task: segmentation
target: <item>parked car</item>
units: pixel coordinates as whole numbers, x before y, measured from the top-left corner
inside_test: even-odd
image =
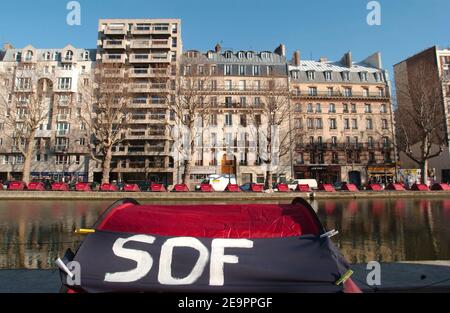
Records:
[[[317,180],[313,179],[295,179],[293,180],[292,180],[288,183],[289,189],[293,191],[297,190],[298,185],[309,185],[309,187],[313,190],[317,189],[318,188],[318,184]]]
[[[234,185],[238,183],[237,182],[235,175],[209,175],[207,179],[203,180],[200,185],[196,185],[195,188],[196,191],[200,190],[202,184],[203,185],[209,185],[213,186],[214,190],[220,192],[221,192],[225,191],[227,186],[230,184]]]

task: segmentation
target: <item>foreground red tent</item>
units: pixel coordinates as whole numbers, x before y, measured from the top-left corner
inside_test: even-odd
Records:
[[[200,187],[200,191],[203,192],[213,192],[215,191],[212,185],[208,184],[202,184]]]
[[[60,182],[57,182],[52,184],[52,191],[68,191],[69,189],[69,188],[68,184]]]
[[[344,183],[342,186],[342,190],[344,191],[355,192],[359,192],[359,190],[356,185],[348,183]]]
[[[391,191],[405,191],[405,189],[403,185],[401,184],[395,183],[397,184],[391,184],[386,187],[386,190]]]
[[[227,185],[227,186],[225,190],[227,192],[241,192],[241,190],[239,186],[239,185],[234,184],[231,184]]]
[[[336,192],[335,187],[334,189],[333,185],[329,184],[320,184],[318,190],[324,192]]]
[[[80,182],[76,184],[75,185],[75,191],[84,192],[88,192],[92,191],[91,184],[87,182]]]
[[[116,185],[108,183],[107,183],[100,185],[100,191],[105,192],[113,192],[118,191],[118,187]]]
[[[154,192],[167,192],[167,190],[164,185],[160,184],[156,184],[152,183],[149,188],[149,191]]]
[[[103,213],[92,230],[84,230],[89,234],[75,253],[68,251],[62,262],[76,261],[82,269],[78,282],[73,287],[65,285],[68,274],[61,270],[63,285],[70,292],[206,292],[211,293],[262,292],[266,293],[295,292],[360,292],[359,288],[349,278],[351,274],[349,265],[337,250],[313,209],[304,199],[296,199],[291,205],[263,204],[192,205],[165,206],[161,205],[141,205],[133,199],[125,199],[116,203]]]
[[[429,187],[427,185],[423,184],[414,184],[411,188],[412,191],[430,191]]]
[[[436,183],[438,184],[434,184],[431,188],[431,190],[436,191],[450,191],[450,185],[442,183],[443,184]]]
[[[367,190],[370,191],[383,191],[383,187],[379,184],[370,184],[367,186]]]
[[[139,192],[141,191],[140,187],[136,184],[125,184],[123,188],[123,191],[128,192]]]

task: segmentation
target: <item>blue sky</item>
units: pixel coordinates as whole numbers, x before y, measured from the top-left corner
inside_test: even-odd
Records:
[[[37,47],[58,48],[70,43],[77,47],[95,48],[98,18],[181,18],[184,45],[185,49],[208,50],[220,41],[225,48],[263,50],[272,50],[281,42],[286,44],[289,57],[296,48],[302,50],[302,59],[317,59],[323,55],[334,60],[339,59],[344,52],[351,50],[355,60],[361,60],[376,51],[381,51],[385,68],[392,69],[392,65],[411,55],[435,44],[446,47],[450,46],[450,0],[381,0],[382,18],[382,26],[369,26],[366,22],[368,0],[347,0],[343,1],[329,0],[279,0],[275,1],[257,0],[157,0],[81,0],[82,26],[67,26],[66,21],[68,0],[22,0],[20,1],[2,1],[0,13],[0,43],[10,42],[16,47],[22,47],[30,43]]]

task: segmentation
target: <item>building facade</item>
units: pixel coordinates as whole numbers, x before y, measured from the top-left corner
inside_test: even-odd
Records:
[[[68,181],[72,179],[88,180],[90,168],[88,143],[89,137],[86,131],[86,127],[81,116],[85,110],[83,110],[80,90],[90,85],[92,71],[95,66],[96,50],[78,49],[69,45],[61,49],[37,49],[32,46],[28,46],[22,49],[14,49],[11,45],[6,45],[1,55],[0,68],[2,80],[2,111],[2,117],[0,121],[0,179],[4,181],[12,179],[20,179],[23,169],[24,158],[15,144],[14,126],[9,123],[11,111],[17,114],[25,111],[30,100],[40,87],[45,95],[44,103],[45,111],[49,113],[42,121],[35,137],[35,150],[31,167],[31,178],[48,178]]]
[[[181,63],[181,75],[189,76],[194,74],[200,77],[208,76],[204,81],[207,85],[203,101],[208,105],[209,111],[208,121],[204,121],[201,135],[196,138],[196,145],[195,166],[192,172],[191,178],[194,182],[198,182],[212,174],[235,174],[239,183],[256,182],[264,184],[267,166],[261,159],[262,146],[258,144],[258,133],[255,127],[255,119],[260,119],[262,124],[267,123],[263,110],[258,111],[258,107],[263,107],[269,95],[275,88],[286,92],[286,107],[288,103],[288,84],[287,65],[285,55],[285,48],[282,44],[274,51],[241,51],[223,50],[218,44],[215,49],[203,53],[192,50],[184,53]],[[270,165],[274,181],[285,181],[291,177],[289,162],[286,158],[275,159]]]
[[[351,53],[346,53],[340,61],[334,62],[322,58],[318,61],[302,60],[298,50],[289,65],[291,101],[295,111],[295,126],[298,130],[294,161],[295,178],[313,178],[324,183],[350,182],[360,185],[373,181],[383,182],[396,180],[396,158],[394,146],[394,130],[393,107],[391,99],[391,89],[387,71],[382,69],[381,56],[378,52],[361,62],[353,62]]]
[[[168,97],[170,85],[177,73],[177,64],[182,52],[181,22],[177,19],[110,19],[99,21],[97,58],[99,63],[113,63],[125,65],[128,73],[124,73],[131,79],[128,90],[133,93],[130,105],[131,120],[128,131],[125,135],[126,140],[114,148],[111,176],[112,180],[135,181],[148,180],[161,183],[172,184],[174,179],[174,167],[173,160],[170,154],[173,142],[170,138],[167,125],[170,121],[168,106]],[[101,169],[96,167],[94,179],[99,180],[101,173]]]
[[[442,116],[445,122],[445,134],[442,134],[450,144],[450,49],[444,49],[434,46],[408,58],[394,66],[397,93],[398,97],[398,106],[400,107],[409,105],[409,101],[401,96],[406,93],[406,84],[413,86],[416,84],[421,84],[419,75],[415,75],[415,71],[420,71],[421,64],[427,64],[427,79],[431,84],[435,84],[440,87],[442,95],[441,104],[441,108]],[[430,159],[429,166],[430,167],[429,174],[435,178],[438,182],[450,182],[450,151],[448,145],[444,152],[438,157]],[[403,168],[416,168],[419,166],[402,152],[400,155]],[[420,148],[418,143],[412,150],[420,156]],[[439,148],[436,144],[431,151],[438,151]]]

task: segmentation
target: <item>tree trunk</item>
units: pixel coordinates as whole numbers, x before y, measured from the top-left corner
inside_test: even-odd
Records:
[[[190,188],[190,179],[192,168],[192,162],[190,158],[189,160],[185,160],[184,169],[183,184],[184,184]]]
[[[422,170],[421,177],[421,183],[424,184],[428,184],[428,160],[424,160],[421,165],[421,172]]]
[[[270,164],[267,164],[266,176],[265,185],[265,189],[268,190],[272,190],[273,188],[273,182],[272,171],[270,167]]]
[[[110,179],[111,164],[112,158],[112,146],[105,149],[106,150],[105,153],[102,165],[102,184],[108,184]]]
[[[31,179],[31,165],[33,157],[34,148],[35,142],[34,143],[35,137],[35,131],[32,131],[27,139],[28,139],[28,143],[26,147],[24,158],[23,173],[22,181],[26,183],[28,185]]]

